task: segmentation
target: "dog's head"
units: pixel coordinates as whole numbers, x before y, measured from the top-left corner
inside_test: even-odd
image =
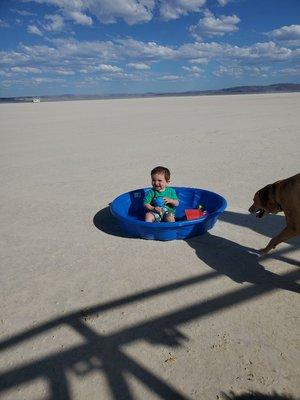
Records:
[[[253,203],[249,209],[249,212],[256,215],[256,217],[261,218],[266,214],[264,213],[270,213],[274,214],[280,211],[280,207],[276,201],[275,202],[274,193],[275,189],[274,184],[269,184],[271,185],[268,185],[256,192],[254,196]]]

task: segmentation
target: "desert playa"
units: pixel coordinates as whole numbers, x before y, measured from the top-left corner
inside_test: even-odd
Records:
[[[155,98],[41,103],[37,104],[4,104],[0,106],[1,130],[1,284],[1,343],[0,398],[7,400],[65,399],[146,400],[158,399],[211,400],[224,398],[224,394],[233,398],[250,390],[269,395],[280,394],[296,399],[300,395],[299,354],[299,237],[282,244],[266,258],[259,258],[250,250],[262,248],[284,225],[284,216],[280,214],[259,220],[247,212],[255,191],[267,184],[299,172],[300,93],[280,94]],[[166,165],[171,171],[171,185],[176,186],[199,187],[217,192],[227,199],[228,207],[212,230],[207,234],[184,241],[157,242],[129,238],[120,229],[109,211],[109,203],[120,193],[150,185],[150,170],[157,165]]]

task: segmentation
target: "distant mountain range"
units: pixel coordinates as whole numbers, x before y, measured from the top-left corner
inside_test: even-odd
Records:
[[[216,95],[248,94],[272,93],[295,92],[300,92],[300,84],[290,83],[279,83],[277,84],[268,85],[240,86],[227,88],[216,90],[195,91],[175,92],[154,93],[134,94],[123,94],[101,95],[84,95],[66,94],[51,96],[40,96],[39,98],[41,102],[50,101],[61,101],[86,100],[128,98],[160,97],[181,96],[193,96]],[[23,97],[18,97],[0,98],[0,103],[9,103],[32,102],[35,97],[31,96],[27,96]]]

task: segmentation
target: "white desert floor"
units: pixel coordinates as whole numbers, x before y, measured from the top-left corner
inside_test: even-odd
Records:
[[[300,94],[270,94],[202,97],[182,97],[0,105],[1,133],[0,165],[1,175],[1,276],[0,291],[1,309],[0,398],[15,400],[59,399],[118,400],[187,399],[212,400],[252,390],[267,394],[289,394],[294,398],[300,395],[298,317],[299,313],[299,237],[281,245],[263,260],[247,250],[262,248],[284,225],[284,216],[278,215],[259,220],[248,214],[254,192],[267,184],[299,172]],[[185,241],[158,242],[127,238],[109,214],[109,203],[120,193],[150,185],[150,169],[161,164],[171,168],[172,185],[206,188],[222,194],[228,200],[228,208],[210,233]]]

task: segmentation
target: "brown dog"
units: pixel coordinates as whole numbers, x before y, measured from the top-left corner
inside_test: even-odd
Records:
[[[277,236],[272,239],[265,248],[260,250],[264,255],[280,243],[300,234],[300,174],[296,175],[291,177],[268,185],[256,192],[254,197],[252,206],[249,208],[249,212],[256,215],[259,218],[263,217],[265,213],[275,214],[282,211],[285,215],[286,221],[286,226]]]

